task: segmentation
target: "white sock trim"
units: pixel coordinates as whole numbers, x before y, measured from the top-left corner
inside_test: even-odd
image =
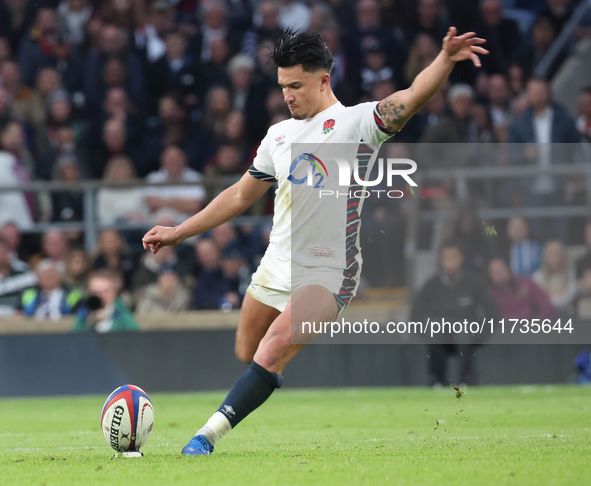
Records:
[[[198,431],[196,435],[203,435],[209,439],[213,446],[232,429],[231,425],[227,418],[221,413],[216,411],[204,426]]]

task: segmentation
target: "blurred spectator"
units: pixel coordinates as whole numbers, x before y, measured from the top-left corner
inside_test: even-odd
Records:
[[[512,216],[507,223],[507,234],[510,244],[510,264],[512,273],[517,276],[530,276],[541,266],[541,245],[536,241],[529,240],[529,228],[527,222],[523,217],[517,216]]]
[[[509,143],[513,144],[511,157],[513,163],[523,163],[537,166],[541,171],[555,164],[573,162],[570,158],[565,156],[565,149],[558,144],[579,143],[580,139],[575,123],[566,110],[552,101],[548,83],[542,79],[529,79],[527,87],[528,108],[521,116],[513,121],[509,128]],[[524,206],[558,206],[564,204],[564,178],[548,175],[540,175],[531,180],[521,179],[521,184],[525,188],[518,191],[516,197],[523,197]],[[567,231],[565,218],[552,218],[554,236],[565,240]],[[530,224],[534,234],[543,240],[544,228],[542,219],[538,218]]]
[[[576,125],[579,132],[582,136],[584,140],[591,143],[591,85],[582,90],[579,100],[578,113],[578,117],[576,121]]]
[[[22,238],[21,231],[14,221],[10,221],[0,226],[0,239],[3,241],[7,248],[9,253],[9,260],[12,267],[15,271],[22,272],[29,270],[30,266],[19,258],[18,251]]]
[[[523,40],[517,24],[514,20],[504,17],[502,0],[484,0],[480,2],[480,18],[473,30],[477,32],[478,36],[487,40],[486,48],[490,54],[482,57],[482,69],[489,74],[503,73],[507,70],[516,47],[523,45]]]
[[[476,130],[477,143],[493,143],[498,142],[497,132],[493,124],[491,115],[487,104],[483,102],[475,102],[471,108],[471,116],[474,122]],[[479,158],[475,162],[476,165],[484,165],[487,159],[478,157]],[[470,183],[471,188],[475,186]]]
[[[418,74],[430,64],[436,58],[440,51],[440,47],[430,35],[426,33],[420,33],[414,37],[404,68],[405,83],[410,86]]]
[[[204,91],[207,94],[210,90],[219,85],[228,86],[230,83],[227,73],[227,63],[230,55],[230,51],[226,39],[220,38],[212,40],[211,45],[211,58],[206,62],[201,64],[203,81],[202,84]]]
[[[240,307],[250,277],[250,273],[243,253],[236,246],[227,246],[217,268],[204,269],[200,274],[193,295],[193,302],[196,309],[221,309],[227,311]],[[210,247],[209,252],[213,251]]]
[[[64,30],[60,31],[56,12],[48,8],[40,8],[37,12],[35,24],[28,35],[22,40],[19,50],[18,61],[22,69],[23,82],[33,88],[40,68],[53,67],[62,75],[64,86],[72,92],[82,90],[82,84],[84,65],[84,60],[78,49],[68,43],[64,36]]]
[[[489,261],[487,268],[488,277],[491,284],[490,291],[497,303],[500,311],[501,317],[507,319],[543,319],[555,316],[555,310],[543,290],[530,278],[512,275],[507,263],[499,257]]]
[[[165,271],[159,274],[157,283],[149,285],[145,288],[138,303],[136,311],[138,315],[148,315],[174,313],[185,311],[189,309],[191,295],[189,291],[182,283],[178,275],[173,271]]]
[[[158,116],[148,119],[142,143],[142,154],[135,164],[138,175],[144,176],[158,168],[164,149],[171,146],[179,146],[184,152],[187,158],[187,165],[193,169],[200,170],[203,166],[203,162],[214,153],[213,140],[207,140],[205,134],[197,124],[193,123],[184,109],[181,99],[172,91],[164,95],[158,102]]]
[[[493,244],[491,240],[485,238],[483,228],[482,222],[477,219],[476,212],[472,207],[466,206],[461,208],[459,214],[453,234],[453,239],[461,243],[464,254],[464,268],[475,273],[481,273],[484,269],[486,263],[490,258],[493,252]]]
[[[203,128],[208,134],[217,140],[223,139],[223,136],[225,120],[232,108],[231,95],[229,90],[222,86],[218,86],[212,88],[207,95],[204,115],[203,120]]]
[[[242,176],[249,167],[249,162],[242,163],[240,159],[240,152],[236,146],[228,144],[223,144],[218,147],[214,163],[207,167],[205,174],[207,176]]]
[[[578,384],[587,385],[591,385],[591,352],[587,349],[583,349],[577,356],[574,363],[578,374],[576,381]]]
[[[76,134],[73,128],[69,126],[60,126],[53,132],[53,144],[44,151],[40,159],[37,170],[37,178],[47,180],[57,177],[58,167],[57,161],[65,157],[76,159],[82,176],[87,177],[92,173],[87,162],[80,144],[76,144]]]
[[[47,66],[47,58],[52,56],[55,37],[58,27],[57,23],[56,12],[49,8],[41,8],[37,10],[35,23],[27,36],[23,38],[19,47],[18,61],[22,71],[23,82],[30,87],[34,87],[37,72],[39,68]]]
[[[546,243],[544,247],[542,265],[532,276],[533,281],[542,288],[557,311],[563,314],[570,314],[572,311],[572,304],[577,292],[577,286],[574,272],[568,266],[566,259],[565,246],[559,241],[553,240]]]
[[[388,59],[383,46],[376,42],[368,45],[364,51],[364,61],[361,70],[361,83],[360,90],[364,93],[370,93],[379,82],[384,81],[392,80],[394,76],[394,71],[388,64]]]
[[[61,284],[61,276],[62,272],[58,269],[56,262],[51,260],[43,260],[37,264],[35,270],[38,280],[37,286],[28,289],[22,294],[21,305],[21,309],[24,315],[28,317],[34,317],[39,320],[49,319],[53,320],[57,320],[64,316],[74,313],[80,301],[82,294],[79,290],[70,290]]]
[[[552,25],[556,35],[559,35],[563,28],[570,18],[573,12],[572,0],[546,0],[547,7],[540,12],[539,18],[547,18]]]
[[[61,128],[68,127],[73,130],[74,138],[73,142],[75,147],[81,139],[85,128],[84,122],[76,117],[73,113],[72,105],[70,101],[70,97],[66,91],[62,89],[57,89],[47,98],[48,111],[46,125],[44,132],[39,134],[39,148],[46,151],[48,147],[54,148],[59,144],[58,139],[58,133]]]
[[[87,281],[91,268],[90,258],[82,248],[73,248],[67,254],[64,274],[61,282],[71,289],[76,289],[85,292],[87,287]]]
[[[51,191],[52,222],[61,222],[82,221],[84,217],[84,193],[80,191],[73,190],[69,191]],[[67,155],[61,155],[56,162],[56,180],[73,183],[81,181],[79,162],[75,156]]]
[[[585,255],[584,255],[576,261],[576,276],[577,280],[580,280],[588,269],[591,269],[591,221],[588,221],[585,227],[584,238],[585,239],[586,251]],[[2,237],[2,233],[0,231],[0,237]]]
[[[239,49],[241,40],[243,33],[241,29],[231,29],[228,24],[227,13],[227,8],[224,1],[220,0],[208,0],[202,4],[202,22],[200,26],[199,32],[192,37],[189,44],[189,48],[201,63],[206,63],[211,60],[214,55],[213,51],[214,49],[213,45],[215,41],[224,41],[228,48],[230,54],[236,53]]]
[[[264,40],[270,40],[274,44],[281,33],[282,29],[279,24],[279,7],[278,2],[271,0],[262,0],[258,5],[253,28],[245,33],[242,40],[242,51],[254,59],[257,55],[257,48]]]
[[[476,125],[470,115],[473,101],[474,91],[469,85],[463,84],[456,84],[450,88],[447,96],[449,108],[443,116],[439,117],[434,125],[430,125],[426,130],[421,139],[421,143],[465,143],[476,142],[478,137]],[[462,161],[457,161],[458,166],[462,164]]]
[[[468,320],[468,322],[481,319],[481,315],[497,320],[499,316],[498,306],[486,287],[485,282],[475,275],[462,269],[464,255],[460,244],[450,240],[442,246],[439,255],[439,272],[426,283],[419,292],[413,304],[409,320],[426,322],[428,318],[432,320],[452,322]],[[460,382],[473,385],[476,381],[473,363],[476,346],[472,344],[447,344],[454,340],[451,334],[440,335],[444,342],[429,344],[429,369],[431,385],[448,384],[449,380],[447,373],[447,358],[449,354],[458,353],[460,365]],[[447,337],[448,343],[444,343]]]
[[[241,162],[246,161],[250,161],[252,147],[249,143],[246,133],[246,118],[242,112],[234,110],[227,117],[225,121],[224,138],[224,143],[234,146],[239,151],[239,159]]]
[[[92,6],[88,4],[87,0],[62,0],[58,6],[57,10],[58,18],[58,22],[64,35],[66,42],[70,45],[75,46],[81,45],[84,39],[85,31],[84,27],[86,23],[90,18],[92,13]]]
[[[102,138],[99,145],[95,147],[90,155],[92,175],[93,178],[99,178],[103,176],[105,167],[108,161],[115,156],[126,156],[131,158],[138,157],[136,148],[129,143],[125,121],[119,118],[110,118],[104,125],[102,131]]]
[[[173,27],[173,10],[171,4],[165,0],[156,0],[149,8],[148,21],[134,32],[135,47],[143,60],[152,63],[164,56],[166,52],[166,48],[164,40],[164,34]]]
[[[51,228],[43,235],[41,243],[41,253],[32,257],[32,266],[41,259],[52,261],[62,276],[65,270],[66,259],[69,249],[69,242],[67,238],[66,233],[56,228]]]
[[[356,6],[357,12],[357,23],[354,29],[351,29],[343,40],[343,44],[350,64],[350,69],[354,76],[360,76],[363,59],[363,52],[371,45],[376,43],[382,46],[387,46],[388,52],[388,65],[393,68],[395,75],[394,79],[397,84],[402,85],[402,80],[400,79],[402,68],[402,59],[401,55],[403,50],[392,34],[392,30],[383,25],[381,15],[382,6],[377,0],[359,0]]]
[[[36,165],[33,157],[26,144],[26,138],[22,124],[14,121],[10,121],[0,127],[0,150],[8,152],[17,158],[19,169],[15,169],[17,177],[23,182],[28,182],[32,177],[36,170]],[[31,199],[31,204],[34,200],[34,195],[26,196]]]
[[[279,24],[283,29],[290,27],[304,31],[306,31],[310,25],[311,15],[309,7],[303,3],[293,0],[282,0],[279,15]]]
[[[338,28],[338,24],[336,19],[330,6],[325,3],[316,3],[310,5],[310,21],[308,29],[309,32],[321,32],[328,29],[332,30]]]
[[[3,240],[0,233],[0,317],[12,315],[16,313],[19,307],[21,292],[37,283],[37,277],[35,273],[26,268],[18,270],[14,266],[11,261],[12,254],[10,245]]]
[[[118,274],[109,270],[101,270],[90,274],[88,281],[88,291],[89,297],[80,308],[77,313],[77,317],[71,331],[90,331],[101,333],[115,331],[133,331],[138,330],[139,326],[131,313],[122,301],[117,297],[121,287],[121,280]]]
[[[104,24],[110,24],[125,30],[127,33],[131,33],[141,22],[145,14],[145,2],[141,0],[101,0],[97,6],[97,12],[101,15],[99,17]]]
[[[327,46],[332,54],[334,63],[330,78],[331,87],[337,98],[346,106],[350,106],[356,103],[356,91],[359,81],[353,78],[353,73],[351,73],[348,65],[349,63],[341,42],[341,36],[337,27],[325,28],[321,31],[321,35],[325,38]]]
[[[148,285],[156,283],[160,274],[166,271],[173,271],[179,275],[184,279],[189,274],[190,270],[187,266],[184,261],[179,258],[175,247],[164,247],[154,255],[147,251],[141,258],[137,269],[133,275],[131,286],[133,292],[136,300],[140,297],[142,292]]]
[[[164,209],[175,210],[178,223],[199,211],[205,198],[205,189],[199,184],[203,178],[200,173],[187,167],[187,161],[185,153],[178,146],[169,146],[162,152],[161,161],[161,169],[148,175],[146,181],[150,183],[183,182],[192,182],[194,185],[176,186],[163,186],[146,188],[146,202],[152,214]]]
[[[487,97],[489,104],[491,118],[495,129],[500,130],[507,128],[509,124],[511,116],[511,111],[507,79],[501,74],[494,74],[489,77]]]
[[[231,222],[227,222],[216,227],[211,230],[211,238],[216,244],[221,253],[224,253],[229,246],[233,246],[235,244],[239,245],[238,238],[238,234],[235,226]],[[239,246],[239,250],[243,250]]]
[[[11,98],[7,90],[0,85],[0,124],[4,125],[11,119],[12,115],[11,110],[12,112],[12,105],[11,107],[12,102]],[[1,72],[1,66],[0,69]]]
[[[194,57],[186,51],[187,45],[186,39],[180,32],[170,32],[164,37],[166,53],[147,65],[146,78],[146,85],[147,93],[150,98],[149,113],[157,112],[158,100],[168,91],[178,91],[183,98],[184,104],[193,108],[197,105],[199,99],[203,94],[202,78],[198,63]]]
[[[0,36],[0,70],[3,63],[9,61],[12,57],[12,52],[8,38]],[[3,32],[1,28],[0,27],[0,32]]]
[[[410,24],[405,25],[405,35],[408,43],[411,44],[415,42],[417,36],[424,34],[440,43],[447,33],[448,27],[444,21],[439,0],[418,0],[416,3],[416,14],[415,18]]]
[[[94,270],[108,269],[108,270],[121,274],[123,286],[121,290],[130,288],[136,268],[136,260],[117,230],[111,229],[104,229],[99,235],[97,243],[92,255],[93,259],[92,266]]]
[[[116,73],[120,77],[121,73],[105,72],[105,67],[110,60],[115,59],[124,64],[124,86],[128,95],[137,106],[142,107],[144,100],[144,78],[141,62],[135,54],[129,50],[125,33],[113,25],[103,25],[100,31],[98,40],[99,44],[89,52],[86,63],[84,88],[86,97],[86,105],[87,113],[92,113],[100,109],[107,89],[104,73],[111,84],[115,81],[113,77]],[[113,71],[117,66],[113,63],[109,68]]]
[[[552,22],[545,16],[540,16],[535,22],[532,28],[532,43],[526,45],[516,53],[514,59],[524,70],[526,77],[531,76],[535,68],[544,57],[554,42],[558,34]],[[547,73],[546,79],[551,79],[554,75],[566,57],[566,53],[563,49],[555,59]]]
[[[145,204],[144,194],[145,190],[143,187],[126,187],[124,186],[120,188],[114,187],[99,189],[97,197],[97,212],[99,220],[103,225],[112,225],[120,221],[131,222],[143,222],[147,220],[148,210]],[[131,161],[128,157],[121,155],[111,157],[108,162],[104,172],[103,181],[111,183],[118,183],[122,185],[135,179],[136,177],[135,171]]]
[[[17,63],[12,61],[5,61],[0,68],[0,77],[2,86],[6,91],[12,101],[12,113],[15,118],[22,121],[28,122],[35,119],[33,114],[34,106],[32,89],[22,84],[22,73],[21,69]]]
[[[20,228],[29,229],[33,224],[33,205],[27,199],[24,193],[17,191],[2,191],[0,194],[0,226],[10,221],[18,221]],[[16,186],[27,183],[31,180],[28,171],[16,157],[3,149],[3,144],[0,143],[0,176],[0,180],[4,186]],[[10,124],[0,129],[0,140],[6,136],[3,134],[9,130]]]
[[[72,94],[77,107],[81,109],[84,105],[84,97],[83,93],[84,85],[84,79],[85,59],[79,48],[71,45],[60,35],[58,35],[54,44],[52,53],[52,57],[46,59],[42,65],[53,67],[58,71],[63,80],[64,87]]]
[[[35,89],[32,94],[30,108],[25,116],[26,123],[32,127],[36,133],[36,143],[39,150],[43,151],[44,134],[45,130],[45,125],[47,118],[47,113],[48,101],[51,95],[61,87],[61,78],[57,71],[53,68],[43,68],[37,73]]]
[[[232,58],[228,64],[228,73],[230,78],[232,91],[232,109],[244,112],[247,120],[251,119],[250,114],[256,112],[264,102],[267,90],[269,86],[265,79],[259,76],[254,77],[253,72],[255,68],[255,63],[251,58],[243,54],[238,54]]]

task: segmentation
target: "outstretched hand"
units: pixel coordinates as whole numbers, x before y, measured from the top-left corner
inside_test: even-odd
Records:
[[[481,38],[475,37],[477,33],[469,32],[460,36],[456,36],[458,30],[454,27],[450,27],[446,36],[443,41],[443,50],[448,55],[451,60],[456,62],[470,59],[476,67],[481,67],[481,63],[478,54],[485,55],[489,53],[486,49],[479,46],[487,41]]]
[[[151,249],[152,254],[156,254],[162,247],[175,245],[181,242],[181,241],[176,234],[174,227],[156,226],[146,233],[142,239],[144,249]]]

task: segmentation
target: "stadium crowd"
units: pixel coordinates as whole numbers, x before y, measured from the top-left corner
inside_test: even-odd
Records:
[[[583,21],[544,79],[533,77],[533,71],[564,27],[579,2],[572,0],[331,0],[319,1],[263,0],[0,0],[0,184],[14,186],[36,180],[125,182],[140,178],[148,182],[188,182],[192,185],[100,189],[97,194],[96,218],[104,227],[120,222],[173,225],[200,210],[214,194],[202,185],[207,176],[240,175],[248,168],[268,127],[289,117],[270,56],[276,38],[286,25],[323,33],[336,62],[330,78],[335,94],[344,105],[383,99],[395,90],[407,88],[418,73],[434,59],[449,25],[456,25],[460,33],[472,30],[488,41],[481,71],[466,62],[456,66],[448,85],[389,142],[394,153],[416,143],[570,143],[591,140],[591,87],[581,92],[579,113],[571,113],[552,101],[548,82],[571,52],[576,39],[591,35],[591,22]],[[128,308],[138,313],[173,312],[189,309],[229,309],[239,307],[251,274],[266,247],[270,228],[249,224],[225,224],[186,246],[162,249],[156,256],[138,250],[140,235],[133,231],[103,230],[91,255],[83,251],[84,233],[59,229],[59,224],[84,219],[84,196],[79,192],[27,193],[17,191],[0,193],[0,313],[51,318],[78,311],[76,328],[131,329],[137,326]],[[560,220],[552,231],[516,217],[507,224],[507,252],[482,237],[482,228],[470,211],[463,211],[449,234],[461,240],[466,265],[488,274],[493,294],[502,310],[512,306],[530,312],[572,311],[577,300],[591,293],[591,257],[587,256],[574,273],[565,266],[564,243],[569,237]],[[502,199],[515,206],[570,203],[581,193],[576,181],[550,181],[539,178],[530,187],[503,186],[490,195],[492,206]],[[403,204],[397,215],[371,204],[364,228],[365,239],[392,227],[393,240],[383,240],[381,251],[367,257],[367,266],[380,266],[380,256],[402,248],[405,222]],[[369,281],[370,285],[404,285],[402,251],[397,251],[386,281]],[[441,182],[448,197],[425,201],[427,207],[459,209],[448,181]],[[552,158],[527,155],[514,163],[552,164]],[[38,222],[57,225],[40,237],[27,231]],[[79,308],[102,313],[98,323],[89,324]],[[84,296],[88,290],[105,296],[99,309]],[[270,215],[273,206],[269,199],[258,211]],[[512,302],[523,293],[533,301]],[[523,292],[508,291],[508,285],[519,285]],[[591,232],[584,233],[591,253]],[[528,222],[534,234],[528,239]]]

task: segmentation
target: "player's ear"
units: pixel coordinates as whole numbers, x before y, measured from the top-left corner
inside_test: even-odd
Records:
[[[325,71],[320,71],[319,81],[320,83],[320,89],[323,90],[330,86],[330,75]]]

